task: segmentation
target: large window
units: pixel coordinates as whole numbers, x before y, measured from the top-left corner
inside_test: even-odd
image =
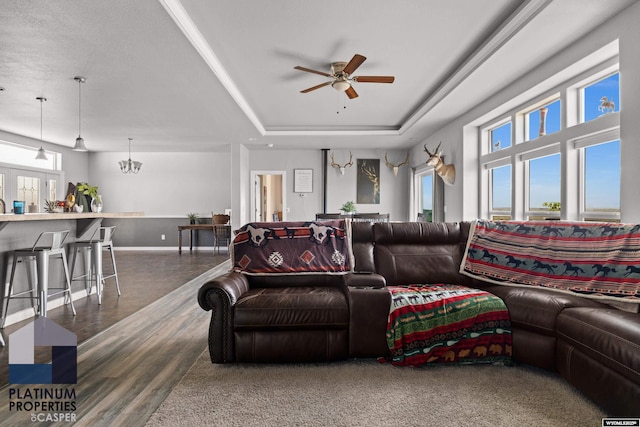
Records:
[[[619,125],[620,97],[618,63],[614,58],[546,92],[539,98],[526,102],[479,128],[481,148],[480,165],[480,181],[483,187],[480,210],[482,218],[501,219],[530,219],[539,220],[552,219],[620,221],[620,151]]]

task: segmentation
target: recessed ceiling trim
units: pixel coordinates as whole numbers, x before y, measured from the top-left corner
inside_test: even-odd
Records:
[[[399,130],[401,135],[413,126],[435,106],[443,100],[459,85],[514,36],[539,13],[550,4],[552,0],[528,0],[518,7],[501,26],[488,37],[457,69],[452,72],[447,80],[428,96],[424,103],[403,123]]]
[[[269,130],[271,131],[266,131],[265,136],[397,136],[401,134],[398,130]]]
[[[261,135],[265,135],[265,131],[264,127],[253,110],[249,105],[212,49],[185,10],[179,0],[159,0],[160,3],[168,13],[192,45],[203,59],[243,112],[260,133]]]

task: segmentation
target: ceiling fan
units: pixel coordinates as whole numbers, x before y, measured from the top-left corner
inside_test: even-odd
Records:
[[[349,62],[335,62],[331,64],[331,73],[324,72],[315,70],[300,66],[293,67],[295,69],[321,75],[333,79],[331,80],[309,88],[302,90],[301,93],[307,93],[325,86],[331,85],[335,89],[339,91],[344,91],[351,100],[359,96],[352,86],[352,82],[367,83],[394,83],[394,76],[350,76],[367,58],[356,53]]]

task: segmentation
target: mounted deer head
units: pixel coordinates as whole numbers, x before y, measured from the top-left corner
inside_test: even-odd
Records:
[[[455,166],[452,164],[444,164],[441,154],[440,147],[441,141],[433,153],[428,150],[425,143],[424,147],[424,151],[429,155],[429,159],[426,161],[426,165],[433,166],[435,171],[443,180],[445,184],[449,185],[453,185],[455,181]]]
[[[339,169],[341,175],[345,175],[345,168],[353,165],[352,158],[352,154],[350,150],[350,158],[348,162],[343,165],[341,165],[335,162],[334,159],[333,153],[331,153],[331,166],[336,168]]]
[[[385,153],[385,164],[393,169],[394,176],[397,176],[400,165],[401,166],[409,163],[409,154],[408,152],[406,158],[403,162],[396,165],[392,163],[388,160],[387,153]]]

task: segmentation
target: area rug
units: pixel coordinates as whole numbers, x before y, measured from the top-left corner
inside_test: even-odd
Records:
[[[275,365],[240,364],[212,365],[206,350],[149,420],[147,426],[388,426],[427,426],[444,425],[467,426],[506,426],[525,425],[546,426],[600,426],[604,412],[555,375],[526,366],[509,367],[492,365],[464,366],[433,366],[422,368],[395,367],[372,360],[355,360],[335,363]]]

